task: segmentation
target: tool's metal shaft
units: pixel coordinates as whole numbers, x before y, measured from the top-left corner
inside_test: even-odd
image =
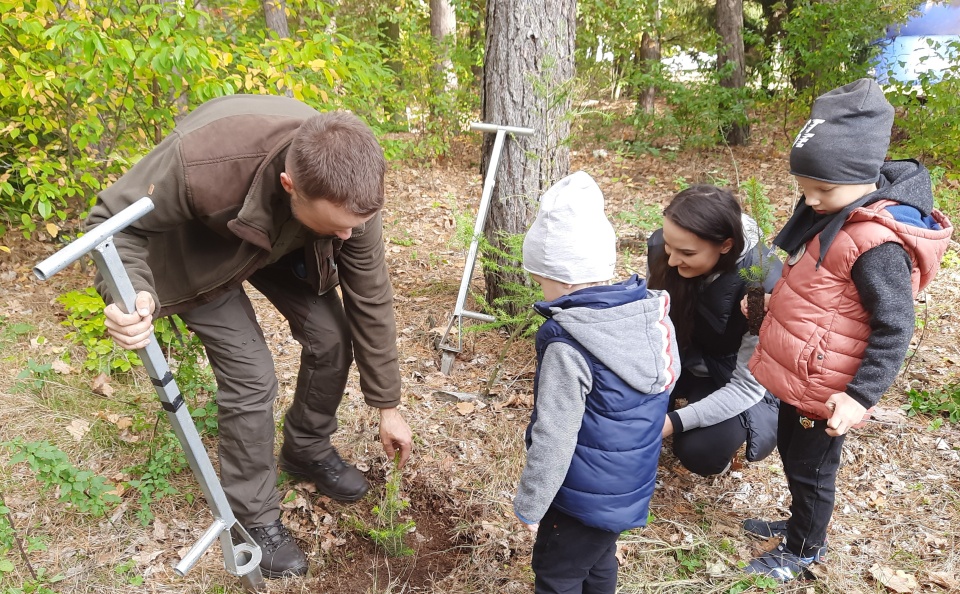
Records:
[[[262,556],[260,548],[236,519],[171,372],[155,335],[151,334],[148,345],[137,351],[152,382],[170,423],[184,450],[189,464],[212,511],[215,521],[175,568],[176,573],[182,576],[186,574],[218,537],[224,554],[224,563],[228,572],[244,579],[245,584],[257,584],[257,589],[263,582],[259,567]],[[154,209],[153,201],[145,197],[111,217],[86,234],[37,265],[34,270],[37,277],[46,280],[73,262],[88,254],[94,261],[118,307],[128,313],[135,310],[136,292],[127,274],[113,240],[114,235]],[[230,534],[231,529],[245,542],[234,544]]]

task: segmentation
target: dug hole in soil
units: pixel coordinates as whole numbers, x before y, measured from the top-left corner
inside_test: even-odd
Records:
[[[307,483],[297,483],[288,489],[283,503],[284,521],[306,551],[317,551],[321,556],[310,556],[310,572],[307,580],[297,580],[301,587],[310,588],[311,580],[317,591],[342,592],[391,592],[398,588],[405,592],[438,592],[438,581],[452,573],[469,549],[468,535],[456,528],[463,520],[464,508],[458,508],[450,497],[434,490],[416,473],[409,477],[404,473],[400,495],[408,504],[399,514],[398,522],[414,521],[414,526],[404,535],[405,554],[392,556],[367,533],[367,529],[379,527],[373,508],[382,504],[386,479],[383,468],[372,468],[366,473],[371,485],[371,491],[357,503],[343,504],[317,494],[314,485]]]

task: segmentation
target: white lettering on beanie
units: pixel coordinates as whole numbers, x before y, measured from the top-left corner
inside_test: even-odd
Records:
[[[811,119],[806,123],[797,136],[792,147],[797,148],[803,147],[814,135],[813,130],[817,125],[824,123],[825,120],[819,119]]]
[[[613,277],[616,260],[616,235],[604,212],[604,200],[602,192],[591,176],[584,172],[577,172],[564,178],[552,186],[542,195],[536,218],[525,236],[523,244],[523,268],[530,273],[568,284],[581,284],[608,281]]]

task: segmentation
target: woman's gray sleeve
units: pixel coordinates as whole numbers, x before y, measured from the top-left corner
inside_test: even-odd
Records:
[[[744,335],[737,357],[737,363],[731,379],[726,384],[698,402],[689,405],[672,412],[679,417],[683,431],[714,425],[738,415],[762,399],[765,391],[749,371],[748,363],[756,348],[759,337],[748,334]],[[683,393],[676,393],[676,397],[683,397]]]

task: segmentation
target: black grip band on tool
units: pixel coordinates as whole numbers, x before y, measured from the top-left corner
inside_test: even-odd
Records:
[[[158,379],[152,377],[150,378],[153,385],[160,388],[164,387],[168,384],[174,379],[172,373],[168,370],[162,378]]]
[[[184,400],[182,395],[178,394],[174,400],[170,402],[161,401],[162,408],[168,412],[175,413],[178,409],[184,405]]]

